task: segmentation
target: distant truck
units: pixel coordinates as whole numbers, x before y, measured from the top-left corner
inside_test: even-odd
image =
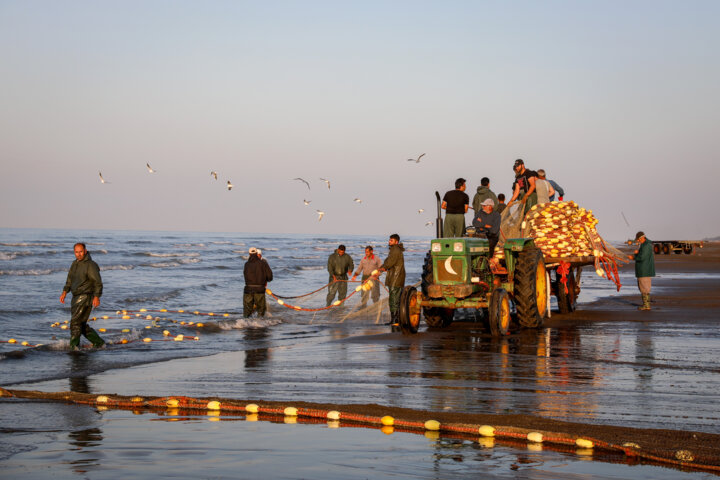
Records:
[[[676,254],[686,253],[684,254],[693,254],[695,247],[703,248],[703,241],[689,240],[652,240],[653,248],[655,254],[669,254],[673,252]],[[628,245],[631,245],[634,241],[628,240]]]

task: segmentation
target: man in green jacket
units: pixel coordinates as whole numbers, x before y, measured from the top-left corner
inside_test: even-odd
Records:
[[[100,304],[100,296],[102,295],[103,287],[98,265],[92,259],[84,243],[78,243],[73,246],[76,259],[71,265],[63,291],[60,297],[60,302],[64,304],[67,293],[72,291],[71,313],[70,332],[71,330],[70,350],[77,350],[80,342],[80,336],[84,335],[96,348],[103,346],[105,342],[94,329],[86,325],[93,307],[97,308]]]
[[[346,247],[340,244],[334,253],[329,256],[328,261],[327,268],[329,275],[329,281],[326,307],[332,304],[337,293],[338,301],[345,300],[347,293],[347,287],[348,275],[352,273],[354,266],[353,260],[346,253]]]
[[[635,261],[635,274],[637,278],[638,286],[642,296],[642,306],[639,307],[639,310],[651,310],[650,302],[651,280],[655,275],[654,253],[653,251],[652,242],[648,241],[644,233],[641,231],[636,233],[635,242],[640,246],[631,256]]]
[[[389,307],[391,316],[391,320],[390,324],[399,324],[399,310],[400,298],[404,285],[405,279],[404,256],[403,252],[404,248],[402,243],[400,243],[400,238],[398,234],[392,234],[389,239],[389,252],[387,257],[381,267],[379,272],[387,272],[385,280],[385,284],[389,290]]]

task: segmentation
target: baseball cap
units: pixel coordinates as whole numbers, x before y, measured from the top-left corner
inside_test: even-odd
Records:
[[[248,252],[250,254],[257,254],[257,248],[253,247],[251,247]]]
[[[492,199],[488,198],[481,203],[481,206],[494,206],[494,202]]]
[[[640,231],[636,233],[635,240],[636,241],[642,237],[645,236],[644,232]]]

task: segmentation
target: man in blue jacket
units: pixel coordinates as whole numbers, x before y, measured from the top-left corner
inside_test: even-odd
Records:
[[[642,306],[639,307],[639,310],[651,310],[650,302],[651,280],[655,275],[654,253],[653,251],[652,242],[648,241],[644,233],[641,231],[636,233],[635,242],[640,246],[631,256],[635,261],[635,274],[637,278],[638,286],[642,296]]]

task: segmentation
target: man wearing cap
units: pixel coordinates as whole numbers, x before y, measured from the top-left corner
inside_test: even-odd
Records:
[[[472,223],[476,230],[476,233],[487,238],[489,243],[489,257],[492,258],[496,246],[498,242],[501,222],[501,215],[494,211],[494,204],[493,200],[488,198],[481,203],[481,210],[475,213],[474,218]]]
[[[642,304],[638,310],[651,310],[650,302],[651,280],[655,275],[654,253],[653,251],[652,242],[648,241],[643,231],[641,231],[635,235],[635,242],[640,246],[630,257],[635,260],[635,274],[637,278],[638,287],[641,293],[642,299]]]
[[[259,317],[263,317],[267,309],[266,304],[265,291],[267,287],[267,283],[273,280],[273,275],[268,263],[259,257],[257,248],[251,247],[249,250],[249,257],[244,266],[244,275],[245,283],[243,301],[243,314],[246,318],[251,316],[254,311],[257,311]]]
[[[365,283],[367,279],[371,276],[372,272],[380,269],[382,263],[378,256],[374,255],[372,246],[367,246],[365,249],[365,255],[360,262],[358,268],[354,273],[351,280],[355,280],[358,274],[362,271],[362,282]],[[380,297],[379,282],[373,280],[372,286],[367,290],[363,289],[361,292],[361,307],[364,308],[367,306],[368,298],[372,291],[372,297],[373,303],[377,303]]]
[[[443,231],[443,237],[462,237],[465,231],[465,214],[468,210],[469,204],[469,196],[465,193],[466,187],[466,180],[463,178],[458,178],[455,182],[455,189],[445,193],[442,203],[441,208],[446,210],[446,214]]]
[[[535,180],[538,174],[534,171],[526,169],[522,159],[517,159],[514,163],[513,167],[516,177],[516,181],[514,185],[514,192],[512,197],[508,204],[509,208],[519,196],[521,192],[525,192],[521,200],[524,205],[524,213],[527,213],[533,206],[537,204],[537,196],[535,184]]]
[[[347,294],[347,281],[354,268],[354,263],[350,256],[346,254],[346,248],[342,243],[328,259],[327,268],[329,275],[329,279],[328,292],[326,300],[326,306],[330,306],[337,294],[338,300],[341,301],[345,299]]]

